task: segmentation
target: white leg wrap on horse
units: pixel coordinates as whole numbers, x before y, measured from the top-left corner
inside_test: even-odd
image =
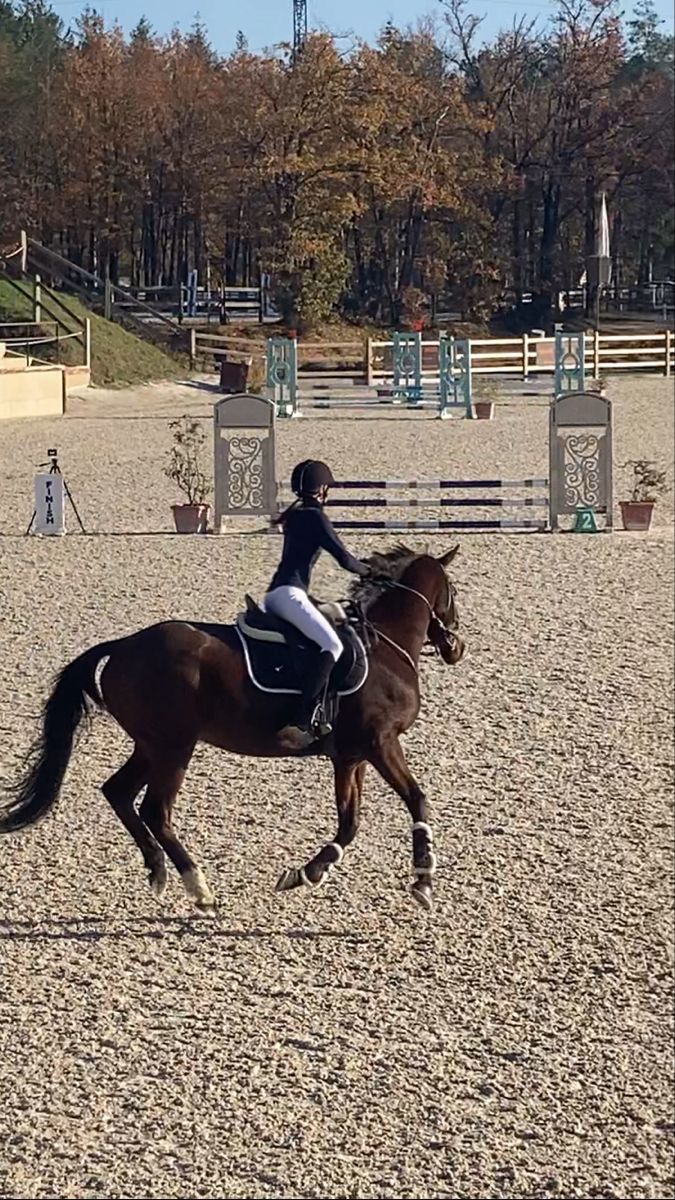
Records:
[[[318,887],[325,881],[333,867],[340,864],[344,856],[344,849],[337,843],[333,842],[326,845],[323,850],[331,849],[335,851],[336,857],[327,863],[322,864],[322,873],[319,879],[315,881],[311,880],[307,875],[304,867],[299,869],[299,876],[303,884],[309,887]]]
[[[422,821],[418,821],[413,823],[412,828],[413,833],[419,830],[422,830],[426,832],[429,841],[432,842],[433,840],[433,833],[431,827],[427,823]]]
[[[432,876],[435,874],[437,867],[437,860],[434,853],[430,851],[428,864],[423,866],[418,866],[413,859],[412,866],[413,874],[418,877],[423,876]]]
[[[412,827],[413,835],[417,832],[423,832],[426,837],[428,847],[425,856],[426,861],[424,865],[417,865],[414,858],[412,865],[413,874],[417,877],[431,877],[436,872],[437,864],[437,860],[433,850],[433,834],[430,826],[426,822],[418,821],[413,823]]]
[[[214,904],[215,898],[210,888],[200,867],[197,866],[186,871],[182,876],[182,880],[187,893],[196,903],[210,906]]]
[[[301,880],[304,885],[310,888],[315,888],[320,886],[325,880],[328,874],[327,870],[323,872],[319,879],[315,881],[311,880],[307,875],[304,866],[299,871],[299,875]]]
[[[105,702],[101,687],[101,676],[110,659],[110,655],[104,655],[97,664],[94,673],[94,684],[96,692],[100,700],[101,707],[105,709]]]

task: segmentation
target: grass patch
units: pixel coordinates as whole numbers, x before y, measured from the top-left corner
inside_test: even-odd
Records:
[[[76,297],[69,295],[63,298],[83,328],[85,317],[91,319],[92,383],[99,386],[120,387],[185,375],[188,369],[186,357],[172,355],[128,331],[121,326],[93,313]],[[32,321],[32,303],[4,280],[0,280],[0,321]],[[49,361],[60,361],[69,365],[80,365],[83,361],[82,343],[73,339],[59,343],[58,352],[54,344],[36,348],[34,357]],[[75,322],[53,306],[58,316],[64,319],[69,329],[75,328]],[[53,324],[45,325],[45,334],[53,334]],[[45,321],[49,319],[47,313],[43,313]]]
[[[32,321],[32,305],[28,298],[25,298],[5,280],[0,279],[0,322],[5,321]]]
[[[184,375],[187,371],[187,360],[167,353],[151,343],[129,332],[120,326],[94,314],[90,314],[92,323],[92,382],[100,386],[119,387]]]

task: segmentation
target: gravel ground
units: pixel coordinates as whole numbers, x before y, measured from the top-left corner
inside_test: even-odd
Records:
[[[455,670],[424,659],[422,716],[406,740],[409,762],[429,793],[440,861],[433,916],[418,911],[406,894],[410,833],[403,805],[372,772],[367,775],[362,830],[342,869],[318,893],[273,894],[280,870],[303,860],[334,831],[329,764],[244,760],[199,747],[177,806],[177,823],[217,891],[221,910],[215,923],[194,918],[175,875],[160,907],[148,891],[139,854],[97,789],[125,756],[125,738],[109,718],[99,717],[74,755],[60,805],[41,826],[0,843],[0,1195],[10,1197],[660,1197],[672,1195],[672,738],[673,510],[670,496],[658,506],[652,534],[597,537],[463,536],[455,570],[467,656]],[[14,776],[53,672],[86,646],[168,616],[229,619],[247,590],[262,592],[280,545],[270,537],[181,538],[170,536],[172,489],[161,473],[169,417],[185,411],[208,414],[212,396],[193,386],[167,386],[75,399],[65,419],[0,423],[0,776]],[[320,453],[341,473],[538,475],[547,473],[546,403],[531,397],[501,402],[494,423],[442,423],[419,416],[348,418],[327,414],[281,425],[279,439],[283,474],[298,457]],[[664,379],[614,381],[616,459],[662,456],[672,482],[672,390]],[[26,539],[34,467],[54,443],[87,529],[118,536]],[[316,590],[339,597],[345,578],[322,562]],[[383,541],[354,536],[357,554]],[[626,470],[617,469],[615,494],[625,495]]]

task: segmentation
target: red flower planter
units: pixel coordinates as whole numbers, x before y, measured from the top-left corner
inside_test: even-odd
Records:
[[[174,504],[172,508],[177,533],[198,534],[207,534],[208,519],[210,508],[208,504]]]
[[[476,400],[473,405],[475,418],[481,420],[492,420],[494,416],[494,402],[490,401],[482,401]]]
[[[650,528],[655,501],[620,501],[620,506],[624,531],[646,532]]]

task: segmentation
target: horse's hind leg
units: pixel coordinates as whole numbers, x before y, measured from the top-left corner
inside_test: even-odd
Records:
[[[277,885],[276,891],[286,891],[305,884],[315,887],[324,880],[333,866],[341,862],[346,848],[355,838],[359,823],[361,794],[366,763],[347,763],[335,759],[334,764],[336,801],[338,813],[338,831],[334,841],[325,845],[302,869],[290,868],[283,873]]]
[[[148,830],[134,808],[134,800],[147,781],[149,770],[147,762],[137,747],[125,764],[109,779],[101,787],[102,792],[140,849],[148,872],[150,885],[156,895],[160,896],[166,885],[167,872],[164,855],[160,846]]]
[[[179,840],[172,827],[172,811],[174,802],[184,777],[195,746],[190,746],[179,756],[152,765],[146,793],[140,808],[140,815],[180,874],[186,891],[201,912],[211,915],[215,908],[215,899],[201,869]]]
[[[421,906],[430,911],[432,907],[432,877],[436,868],[432,831],[427,821],[426,796],[410,772],[401,746],[396,736],[392,735],[380,740],[371,750],[369,757],[371,763],[383,778],[404,801],[412,818],[413,863],[412,868],[414,879],[411,885],[411,893]]]

